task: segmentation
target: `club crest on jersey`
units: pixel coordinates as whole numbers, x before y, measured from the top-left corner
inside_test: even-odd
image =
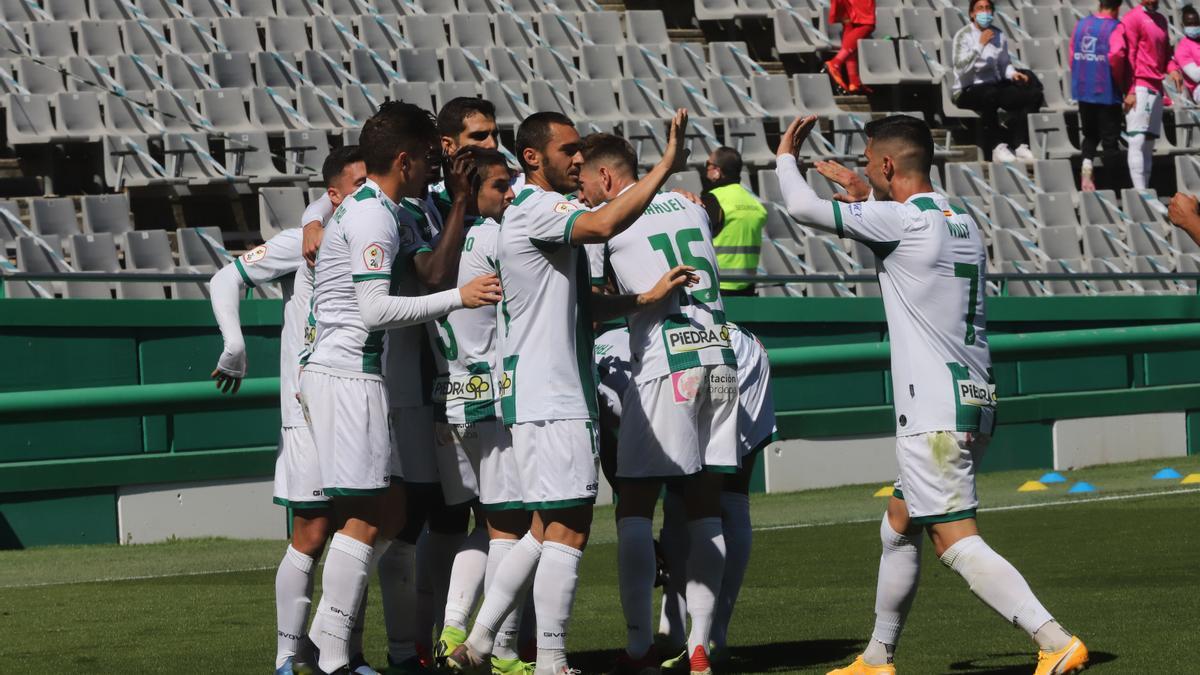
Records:
[[[690,369],[685,371],[672,373],[671,377],[673,400],[677,405],[695,400],[704,377],[704,371],[700,369]]]
[[[372,243],[364,250],[363,257],[366,269],[374,271],[378,271],[383,269],[384,259],[384,251],[382,245],[378,243]]]
[[[728,327],[723,325],[718,327],[704,327],[683,326],[665,329],[664,334],[668,351],[672,354],[680,354],[694,352],[709,348],[730,348],[730,337]]]
[[[263,244],[247,252],[242,257],[243,264],[253,264],[265,258],[267,254],[267,244]]]
[[[967,380],[956,380],[959,404],[981,407],[991,407],[996,405],[997,399],[994,384],[980,384]]]
[[[553,208],[554,212],[561,214],[567,214],[578,210],[582,207],[576,203],[564,201],[556,204]]]

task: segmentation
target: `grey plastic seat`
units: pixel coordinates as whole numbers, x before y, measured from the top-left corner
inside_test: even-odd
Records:
[[[210,54],[210,72],[214,80],[223,88],[249,89],[256,86],[248,54],[241,52],[236,53],[227,52]]]
[[[620,88],[619,97],[620,107],[630,120],[655,120],[669,117],[673,111],[664,101],[656,85],[638,80],[632,79],[620,79]]]
[[[276,5],[276,14],[280,17],[286,17],[306,19],[314,15],[316,11],[315,5],[307,0],[277,0]]]
[[[357,120],[366,120],[378,110],[378,106],[389,97],[388,89],[382,85],[361,85],[347,84],[342,91],[342,99],[344,108]]]
[[[622,121],[626,118],[618,104],[612,81],[598,81],[580,80],[575,83],[575,103],[581,116],[587,119],[610,124]]]
[[[617,52],[611,45],[586,45],[581,48],[580,70],[585,78],[592,79],[619,79],[622,74]]]
[[[224,132],[235,132],[252,130],[260,127],[251,123],[239,89],[207,89],[199,92],[203,112],[217,130]]]
[[[1080,193],[1080,202],[1079,209],[1080,219],[1083,224],[1090,224],[1106,225],[1122,223],[1128,217],[1121,209],[1117,196],[1113,190],[1097,190],[1097,191]]]
[[[111,234],[118,234],[133,230],[133,224],[130,217],[130,207],[128,195],[124,194],[105,194],[103,195],[86,195],[81,198],[81,208],[84,232],[96,234],[104,233]]]
[[[775,46],[779,54],[809,54],[832,48],[833,44],[828,35],[812,24],[810,14],[786,9],[777,9],[774,14],[773,22]]]
[[[796,111],[793,115],[803,112],[825,116],[837,115],[843,112],[837,105],[833,96],[832,88],[828,77],[823,74],[797,74],[792,76],[792,81],[794,88]]]
[[[342,108],[334,97],[326,95],[319,95],[317,90],[312,87],[304,86],[299,89],[298,113],[313,128],[333,131],[352,126],[359,126],[365,119],[352,121],[345,118]]]
[[[479,14],[454,14],[449,17],[449,44],[458,47],[467,47],[488,48],[494,46],[495,42],[492,34],[491,23],[487,15]]]
[[[553,111],[561,113],[572,119],[576,119],[579,115],[568,93],[570,89],[569,83],[564,80],[552,80],[538,79],[530,83],[530,103],[532,108],[539,111]]]
[[[195,93],[191,91],[171,91],[159,89],[154,92],[154,105],[157,112],[156,118],[166,131],[181,131],[190,132],[203,127]]]
[[[747,48],[744,42],[710,42],[709,47],[709,62],[718,74],[728,76],[738,76],[746,78],[766,73],[749,58]]]
[[[166,25],[170,38],[170,44],[183,53],[195,56],[199,56],[216,50],[213,41],[212,30],[208,20],[202,19],[170,19]]]
[[[1045,283],[1039,280],[1014,280],[1007,283],[1008,295],[1016,297],[1039,297],[1049,295],[1049,289]],[[1039,271],[1038,266],[1026,261],[1007,261],[1000,262],[1000,271],[1009,274],[1033,274]]]
[[[945,165],[946,173],[946,187],[950,194],[962,197],[977,197],[990,201],[994,193],[984,168],[984,164],[980,162],[949,162]]]
[[[117,83],[127,91],[152,91],[159,87],[157,80],[137,65],[134,57],[126,54],[122,54],[115,57],[114,61]],[[157,72],[152,65],[147,64],[148,68],[157,77]]]
[[[122,54],[124,50],[121,43],[119,22],[113,21],[88,21],[87,30],[79,32],[79,55],[86,56],[107,57]]]
[[[254,61],[256,76],[256,84],[260,87],[270,87],[277,91],[292,95],[302,82],[301,78],[294,74],[294,72],[284,66],[284,63],[294,66],[288,58],[274,52],[260,51],[254,55]]]
[[[625,23],[628,42],[636,45],[651,46],[660,46],[669,44],[670,40],[667,30],[665,20],[661,10],[626,10],[625,15]]]
[[[306,208],[302,187],[261,187],[258,192],[260,234],[265,241],[285,229],[299,227],[303,212]]]
[[[167,185],[180,181],[168,177],[164,166],[151,155],[147,136],[143,135],[126,134],[105,136],[103,146],[105,176],[105,184],[109,189],[120,190],[126,187],[139,187]]]
[[[699,173],[685,170],[674,174],[668,179],[664,185],[664,190],[668,191],[678,189],[687,191],[698,195],[702,189]]]
[[[358,36],[368,47],[386,58],[394,58],[399,49],[407,49],[406,40],[394,21],[390,23],[382,16],[359,16],[356,21],[358,27]]]
[[[712,101],[703,95],[702,84],[682,78],[666,78],[663,82],[663,90],[665,99],[672,109],[681,108],[686,108],[697,117],[718,117],[720,112]]]
[[[1001,228],[994,231],[992,238],[994,257],[1002,261],[1021,261],[1036,265],[1049,258],[1038,245],[1032,233],[1018,229],[1011,229]]]
[[[711,120],[697,118],[689,120],[689,125],[686,134],[687,146],[690,151],[688,162],[689,166],[702,167],[712,152],[722,145],[716,134]]]
[[[1102,294],[1110,295],[1115,294],[1132,294],[1140,292],[1142,282],[1136,282],[1128,281],[1106,280],[1096,280],[1092,282]],[[1131,265],[1127,260],[1119,258],[1094,258],[1089,261],[1092,272],[1121,274],[1132,272]]]
[[[302,52],[311,48],[307,35],[307,25],[304,19],[289,17],[268,17],[266,21],[265,44],[267,50],[274,51],[284,54],[291,53],[294,59]]]
[[[939,75],[940,71],[934,72],[941,65],[937,61],[936,52],[924,48],[918,41],[903,39],[895,41],[898,48],[900,75],[902,82],[910,84],[936,84],[940,79]]]
[[[623,58],[623,74],[627,77],[659,82],[664,78],[669,76],[666,61],[667,48],[663,45],[643,45],[630,43],[618,48]]]
[[[434,83],[440,81],[442,78],[438,65],[437,51],[432,49],[400,50],[397,55],[396,69],[402,77],[408,81],[417,81]],[[386,80],[381,84],[389,84]]]
[[[700,80],[707,78],[713,72],[709,65],[703,50],[699,45],[673,42],[668,48],[667,57],[667,65],[674,72],[675,76]]]
[[[1122,258],[1132,254],[1132,248],[1127,245],[1125,229],[1120,225],[1084,225],[1082,241],[1085,255],[1090,258]]]
[[[23,236],[16,238],[16,258],[17,266],[20,271],[49,273],[70,271],[61,255],[62,247],[60,238],[56,235],[45,235],[40,238],[52,251],[47,251],[35,238]],[[21,283],[5,282],[6,297],[21,297],[28,298],[41,297],[33,288],[34,284],[51,295],[64,293],[64,282],[42,281]]]
[[[661,159],[666,145],[666,136],[663,123],[646,120],[626,121],[622,123],[621,135],[628,140],[636,152],[640,166],[648,166],[652,165]]]
[[[1174,261],[1171,257],[1164,255],[1138,255],[1133,258],[1133,271],[1143,273],[1156,273],[1163,274],[1176,272]],[[1166,279],[1142,280],[1138,282],[1146,293],[1155,294],[1186,293],[1190,292],[1187,284],[1178,281]]]
[[[438,15],[411,15],[403,18],[404,34],[412,44],[412,48],[423,49],[444,49],[450,45],[446,32],[445,19]]]
[[[721,21],[730,20],[738,16],[740,9],[736,0],[694,0],[694,9],[696,18],[701,21]]]
[[[459,12],[456,0],[413,0],[416,6],[428,14],[449,15]]]
[[[770,116],[779,119],[781,123],[791,121],[800,111],[793,98],[790,84],[787,75],[763,75],[754,77],[749,80],[749,97]]]
[[[57,125],[58,135],[66,141],[77,142],[98,142],[108,132],[101,113],[99,96],[91,92],[63,92],[55,96],[55,107],[57,111]]]
[[[31,94],[9,94],[4,97],[4,106],[7,120],[6,125],[8,143],[13,145],[53,143],[59,140],[50,112],[49,97],[45,95]]]
[[[579,49],[583,44],[584,37],[582,31],[575,20],[575,15],[564,15],[560,13],[553,13],[545,12],[538,15],[538,33],[552,48],[566,52],[573,56],[578,53]]]
[[[775,154],[772,149],[768,146],[762,120],[758,118],[735,118],[726,120],[725,127],[725,141],[728,146],[733,147],[741,154],[744,162],[751,165],[766,165],[774,163]]]
[[[369,12],[370,4],[361,0],[327,0],[324,4],[325,9],[329,14],[343,16],[350,16],[359,14],[365,6]]]
[[[280,134],[288,130],[306,128],[299,118],[290,115],[291,110],[299,113],[293,101],[276,92],[276,97],[271,96],[266,88],[256,88],[251,91],[250,106],[248,121],[249,125],[239,131],[263,131],[274,134]]]
[[[391,97],[396,100],[408,102],[428,110],[435,110],[431,85],[425,82],[393,82],[390,86]]]
[[[433,94],[437,107],[429,110],[438,110],[449,101],[455,98],[464,97],[479,97],[479,86],[473,83],[453,82],[438,82],[433,85]]]
[[[497,44],[510,47],[530,49],[539,45],[538,35],[531,20],[509,13],[499,13],[495,15],[496,40]]]
[[[1132,188],[1126,188],[1121,191],[1121,201],[1125,212],[1134,220],[1138,222],[1155,222],[1167,225],[1165,206],[1160,202],[1155,189],[1139,190]]]
[[[350,82],[340,61],[334,59],[325,53],[314,50],[310,50],[303,53],[302,62],[302,72],[313,84],[324,89],[328,93],[334,96],[341,87]],[[295,87],[299,88],[303,84],[298,82]]]
[[[247,178],[234,176],[231,170],[213,157],[208,147],[206,134],[169,133],[164,135],[164,152],[167,158],[168,177],[183,179],[190,185],[199,186],[240,182],[246,182]],[[208,158],[201,156],[201,152],[209,154]]]
[[[199,72],[188,63],[188,57],[177,54],[168,54],[162,59],[163,67],[163,76],[168,85],[172,90],[191,91],[196,91],[208,88],[210,85],[202,75],[203,67]],[[194,64],[201,65],[195,59],[191,59]]]
[[[1040,189],[1047,192],[1075,192],[1077,184],[1069,161],[1064,159],[1052,159],[1048,160],[1037,160],[1034,165],[1035,181]]]
[[[81,232],[72,199],[68,197],[60,198],[35,198],[30,201],[31,227],[34,232],[40,235],[54,234],[64,237]]]
[[[320,180],[323,163],[330,153],[329,141],[325,132],[316,130],[297,130],[285,132],[284,144],[284,173],[289,173],[309,176],[311,180]]]
[[[863,83],[869,85],[892,85],[901,83],[901,73],[896,50],[891,40],[859,40],[860,75]]]
[[[16,237],[21,235],[22,231],[20,228],[15,228],[11,221],[10,217],[20,223],[20,207],[16,200],[4,199],[0,199],[0,251],[11,247]]]
[[[169,0],[134,0],[137,7],[149,18],[163,20],[170,19],[175,17],[174,9]]]
[[[34,54],[42,57],[63,58],[75,55],[69,24],[65,22],[51,21],[52,22],[39,21],[29,24],[29,42]]]
[[[1035,196],[1034,211],[1040,221],[1046,226],[1079,225],[1079,219],[1073,204],[1073,199],[1071,193],[1040,193]]]
[[[545,80],[563,80],[569,82],[573,82],[583,76],[575,66],[573,60],[559,52],[543,47],[537,47],[532,50],[533,68],[538,78]]]
[[[1036,157],[1042,159],[1068,159],[1079,155],[1079,151],[1072,144],[1067,133],[1066,122],[1062,112],[1050,112],[1048,113],[1032,113],[1028,117],[1030,148]]]
[[[1057,22],[1058,14],[1058,8],[1030,6],[1021,6],[1019,10],[1020,22],[1022,27],[1031,37],[1036,39],[1051,38],[1056,39],[1061,35],[1071,35],[1069,30],[1060,33]]]
[[[126,53],[134,54],[145,57],[161,58],[167,53],[164,46],[147,31],[139,21],[133,20],[122,21],[122,35]],[[165,31],[164,22],[160,20],[145,21],[150,28],[162,35]]]
[[[1057,72],[1063,69],[1059,59],[1059,47],[1057,39],[1050,38],[1023,40],[1017,46],[1022,59],[1028,68],[1037,71],[1052,71]]]
[[[222,0],[183,0],[183,7],[194,16],[200,18],[208,18],[213,19],[228,16],[226,9],[227,3]]]
[[[621,27],[621,16],[618,12],[606,11],[586,12],[578,15],[584,37],[597,45],[622,45],[627,41]]]
[[[1173,256],[1176,248],[1168,235],[1177,231],[1173,229],[1164,234],[1154,223],[1140,222],[1128,226],[1128,242],[1132,248],[1134,253],[1138,255]]]
[[[225,47],[229,51],[251,53],[255,53],[262,50],[257,24],[254,18],[245,15],[238,17],[225,17],[217,19],[215,23],[215,36]]]
[[[1083,254],[1081,240],[1081,228],[1076,225],[1055,225],[1041,228],[1037,231],[1037,240],[1041,249],[1052,259],[1070,259],[1081,258]]]
[[[93,0],[85,6],[90,5],[90,18],[98,20],[125,20],[133,18],[132,14],[128,10],[120,0]],[[61,2],[78,5],[84,3],[78,3],[77,0],[60,0]]]
[[[322,52],[333,54],[344,54],[364,44],[353,33],[351,17],[347,16],[334,17],[326,16],[315,16],[312,21],[312,33],[313,49]],[[339,23],[345,28],[345,32],[337,28]]]
[[[22,58],[17,60],[16,79],[29,93],[37,95],[52,95],[67,90],[62,75],[51,67],[39,64],[31,59]],[[52,58],[48,62],[53,66],[57,66],[57,60]]]
[[[499,125],[514,128],[524,119],[534,112],[524,100],[519,91],[498,81],[488,81],[483,83],[483,97],[494,104],[496,108],[496,120]]]
[[[708,98],[717,106],[719,116],[728,118],[732,117],[745,118],[762,116],[763,109],[758,100],[750,94],[749,83],[742,78],[728,77],[713,77],[707,81]],[[786,78],[782,78],[783,83],[786,91]]]
[[[833,117],[832,132],[832,140],[839,153],[846,156],[857,157],[863,156],[867,143],[865,131],[865,121],[857,115],[852,113],[841,113]]]
[[[535,77],[530,61],[528,50],[517,48],[494,47],[487,50],[487,64],[489,69],[500,81],[508,83],[517,83],[524,87]]]
[[[125,254],[126,269],[132,273],[136,271],[148,271],[168,273],[176,271],[176,266],[172,257],[168,236],[165,230],[142,230],[125,233],[121,238],[121,247]],[[119,298],[166,299],[166,282],[125,282],[118,285],[117,292]]]
[[[444,80],[454,82],[468,82],[476,84],[480,84],[493,78],[484,60],[478,53],[479,49],[472,49],[457,47],[449,47],[444,49],[443,61],[445,74]]]
[[[42,0],[42,6],[55,22],[70,22],[76,24],[89,18],[86,5],[78,0]]]
[[[224,252],[224,241],[223,234],[220,228],[216,226],[204,227],[180,227],[174,232],[180,266],[213,266],[218,268],[228,263],[227,253]]]
[[[72,267],[77,271],[117,273],[121,271],[118,260],[116,244],[112,233],[73,234],[67,240],[67,248],[71,258]],[[82,282],[74,281],[65,283],[64,298],[75,298],[109,299],[113,297],[113,282],[105,281]]]
[[[900,34],[909,39],[924,41],[939,41],[943,38],[937,27],[938,11],[932,8],[920,7],[901,7],[899,15],[899,22]]]

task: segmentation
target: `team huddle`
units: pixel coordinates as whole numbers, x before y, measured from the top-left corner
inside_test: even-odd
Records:
[[[449,101],[436,117],[412,104],[388,101],[363,127],[359,146],[336,150],[322,168],[328,193],[310,205],[299,224],[247,253],[212,277],[212,304],[225,344],[213,377],[234,393],[247,368],[237,306],[247,287],[282,279],[287,290],[280,360],[282,427],[275,477],[275,501],[293,509],[293,536],[276,576],[277,673],[375,673],[363,658],[362,629],[370,571],[377,568],[391,673],[442,672],[568,675],[567,631],[602,468],[616,497],[620,599],[628,634],[612,671],[710,673],[727,658],[726,635],[751,550],[749,481],[757,455],[776,435],[767,353],[755,336],[726,319],[709,217],[692,194],[662,190],[667,179],[686,164],[687,112],[676,111],[662,159],[641,177],[634,149],[621,137],[598,133],[581,138],[569,117],[539,112],[522,121],[516,135],[517,173],[497,148],[495,109],[486,100],[466,98]],[[801,176],[794,155],[817,120],[797,117],[780,142],[776,167],[789,213],[806,225],[864,242],[876,252],[891,342],[900,475],[883,521],[875,630],[863,654],[839,673],[896,673],[893,654],[919,579],[921,533],[927,531],[941,561],[966,578],[974,593],[1039,644],[1037,674],[1070,673],[1087,664],[1087,649],[1043,608],[1017,570],[985,544],[976,528],[974,470],[992,432],[996,405],[983,307],[985,248],[977,225],[932,189],[928,176],[934,150],[928,126],[912,117],[892,116],[867,125],[866,180],[844,170],[842,201],[821,201]],[[321,597],[310,613],[316,564],[325,550]],[[652,518],[665,486],[663,527],[656,546]],[[661,612],[653,612],[654,586],[665,579]]]

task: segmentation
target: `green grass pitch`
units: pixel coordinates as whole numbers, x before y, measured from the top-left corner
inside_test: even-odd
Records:
[[[158,672],[265,673],[271,670],[274,645],[273,575],[284,544],[276,541],[201,540],[137,546],[56,547],[0,553],[0,673],[147,673]],[[1068,473],[1067,478],[1091,481],[1101,492],[1077,496],[1065,494],[1069,484],[1041,492],[1017,493],[1016,487],[1041,472],[1017,471],[981,476],[981,529],[992,546],[1020,569],[1052,614],[1089,643],[1096,673],[1195,673],[1200,601],[1200,486],[1149,480],[1158,467],[1173,466],[1185,474],[1200,471],[1199,457],[1100,467]],[[731,631],[734,661],[724,672],[822,673],[853,658],[870,632],[879,547],[877,522],[884,500],[871,497],[879,484],[789,494],[756,496],[752,506],[757,528],[751,563]],[[938,564],[927,545],[921,587],[897,655],[899,672],[986,675],[1033,672],[1035,648],[1026,637],[979,602],[956,574]],[[605,671],[624,636],[617,586],[615,539],[611,508],[598,509],[594,537],[585,556],[569,641],[573,664],[588,673]],[[385,645],[381,612],[374,592],[367,627],[368,658],[382,664]]]

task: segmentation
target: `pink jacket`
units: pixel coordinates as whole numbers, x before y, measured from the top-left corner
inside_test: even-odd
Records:
[[[1185,37],[1177,43],[1174,55],[1168,68],[1168,72],[1179,70],[1184,71],[1184,81],[1189,93],[1194,93],[1198,83],[1188,71],[1196,72],[1187,66],[1194,66],[1200,69],[1200,41]]]
[[[1140,6],[1128,11],[1121,20],[1121,26],[1114,31],[1110,39],[1109,60],[1113,75],[1121,90],[1127,93],[1139,85],[1157,92],[1163,92],[1162,84],[1171,57],[1167,19],[1161,13],[1148,11]]]

